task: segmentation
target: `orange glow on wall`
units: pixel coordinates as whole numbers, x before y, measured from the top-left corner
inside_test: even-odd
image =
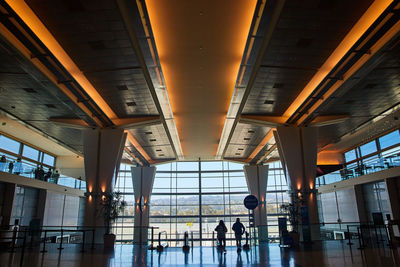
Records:
[[[374,1],[368,9],[350,31],[321,67],[288,108],[283,115],[283,117],[289,117],[295,113],[296,111],[313,92],[315,89],[351,48],[392,2],[394,2],[390,0],[381,0],[377,1]]]
[[[89,195],[88,199],[89,203],[90,201],[91,203],[93,198],[92,195]]]
[[[195,1],[171,0],[167,1],[157,0],[146,0],[146,5],[167,89],[180,137],[183,141],[182,146],[185,152],[185,157],[207,157],[214,156],[223,126],[228,109],[235,85],[255,8],[257,1],[253,0],[239,0],[231,1],[225,0],[215,1],[211,0]]]

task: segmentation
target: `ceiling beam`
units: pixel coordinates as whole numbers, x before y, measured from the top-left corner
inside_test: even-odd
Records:
[[[129,141],[143,157],[149,164],[153,164],[153,160],[152,159],[146,152],[142,147],[137,141],[131,133],[130,131],[126,130],[128,142]]]
[[[341,88],[343,84],[349,80],[352,77],[371,59],[394,37],[400,32],[400,20],[384,35],[370,48],[369,53],[364,54],[347,72],[343,75],[341,80],[336,81],[334,85],[326,92],[323,95],[320,99],[318,99],[296,123],[298,125],[302,124],[308,118],[319,108],[337,91]]]
[[[246,162],[248,162],[250,163],[258,154],[272,139],[274,136],[273,131],[276,129],[270,129],[268,133],[267,133],[259,144],[254,150],[251,155],[247,158]]]
[[[162,123],[161,118],[161,117],[157,115],[158,116],[143,116],[131,118],[120,118],[112,120],[115,125],[117,128],[130,129],[140,127],[150,126],[160,124]]]
[[[79,68],[61,46],[55,38],[27,4],[22,0],[5,1],[38,38],[61,64],[76,81],[110,120],[121,120],[101,96],[95,87],[90,82]],[[7,38],[10,43],[12,44],[57,86],[77,105],[100,126],[105,126],[97,118],[93,118],[92,114],[88,108],[72,94],[72,92],[63,84],[58,82],[57,78],[36,58],[32,58],[30,51],[10,32],[0,23],[0,33]],[[152,160],[132,135],[128,131],[128,139],[148,162],[152,162]],[[73,121],[72,125],[78,126],[82,126],[82,122]],[[66,123],[65,119],[64,122],[59,121],[56,123]]]
[[[160,69],[158,68],[159,64],[156,55],[156,50],[153,46],[151,33],[151,29],[149,27],[150,23],[147,22],[145,8],[140,0],[133,1],[117,0],[117,4],[131,42],[132,46],[142,70],[145,79],[155,105],[159,113],[169,141],[176,158],[179,159],[183,159],[183,153],[180,140],[172,110],[167,90],[165,87]],[[136,19],[140,19],[142,21],[143,29],[145,33],[150,52],[152,56],[152,64],[156,66],[155,70],[157,74],[157,78],[160,84],[164,89],[160,96],[166,103],[162,106],[161,106],[159,97],[154,86],[153,81],[147,66],[136,31],[133,24],[136,23]],[[139,17],[135,18],[132,14],[136,14],[129,8],[136,3],[136,6],[139,12]]]
[[[239,122],[242,123],[260,126],[265,127],[273,127],[282,126],[285,120],[283,117],[277,116],[254,115],[241,115],[239,118]]]
[[[316,117],[312,122],[311,120],[310,126],[325,126],[340,123],[344,122],[346,120],[352,116],[349,115],[323,115]]]
[[[300,93],[283,114],[283,117],[290,119],[301,107],[313,93],[319,85],[337,65],[356,43],[367,31],[379,17],[390,5],[394,1],[390,0],[382,0],[380,1],[374,1],[367,10],[352,28],[338,46],[332,53],[307,84]]]
[[[257,162],[256,165],[257,163],[257,165],[262,163],[277,147],[277,144],[276,143],[270,147],[265,153]]]
[[[72,118],[54,117],[49,117],[48,120],[60,126],[65,127],[84,130],[82,129],[87,129],[90,127],[84,120],[80,119]]]
[[[270,18],[269,23],[264,36],[261,46],[248,82],[245,88],[244,92],[239,92],[237,87],[235,89],[228,112],[228,116],[226,116],[224,127],[221,136],[217,151],[216,158],[223,159],[236,127],[239,122],[241,114],[243,110],[248,97],[255,82],[257,74],[262,62],[265,53],[268,47],[274,31],[277,24],[285,3],[285,0],[280,0],[282,1],[277,1]],[[258,13],[258,19],[262,19],[261,18],[264,12]],[[242,95],[241,99],[237,99],[236,95]],[[240,102],[239,107],[236,105]],[[240,83],[238,86],[242,86]]]

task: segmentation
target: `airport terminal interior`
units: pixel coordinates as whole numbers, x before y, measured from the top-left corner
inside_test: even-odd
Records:
[[[400,2],[396,0],[38,0],[1,0],[0,5],[0,266],[89,266],[101,267],[152,266],[400,266]]]

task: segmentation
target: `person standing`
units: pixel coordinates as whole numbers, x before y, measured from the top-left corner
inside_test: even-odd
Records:
[[[242,236],[245,232],[245,228],[243,224],[240,222],[240,218],[237,218],[235,223],[233,224],[232,229],[234,231],[235,235],[236,244],[239,249],[241,246],[241,242]]]
[[[215,230],[217,233],[217,238],[221,247],[224,251],[226,254],[226,248],[225,250],[226,244],[226,237],[227,229],[225,225],[223,220],[220,220],[219,224],[218,225],[215,229]]]
[[[0,160],[0,171],[5,171],[6,169],[6,163],[7,161],[5,155],[2,155],[1,159]]]

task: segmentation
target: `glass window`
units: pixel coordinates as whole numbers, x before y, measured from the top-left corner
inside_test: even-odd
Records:
[[[377,148],[375,140],[372,141],[361,146],[360,145],[361,156],[365,156],[375,152],[377,151]]]
[[[177,162],[177,169],[180,171],[198,171],[199,166],[199,162]]]
[[[344,154],[345,158],[345,161],[348,162],[352,161],[356,159],[356,153],[355,149],[353,149],[349,151]]]
[[[1,148],[10,152],[17,154],[19,154],[20,144],[20,143],[14,140],[9,138],[2,135],[0,135],[0,148]]]
[[[26,145],[24,145],[23,150],[23,151],[22,155],[27,158],[34,160],[36,160],[37,161],[39,157],[39,151],[33,148]]]
[[[55,157],[52,156],[45,153],[44,154],[43,159],[43,163],[47,165],[54,166]]]
[[[379,142],[381,149],[385,149],[386,148],[400,143],[400,137],[399,130],[397,130],[395,131],[390,133],[386,135],[379,138]]]
[[[201,170],[204,171],[218,170],[222,170],[222,162],[218,161],[214,161],[210,162],[201,162]]]

